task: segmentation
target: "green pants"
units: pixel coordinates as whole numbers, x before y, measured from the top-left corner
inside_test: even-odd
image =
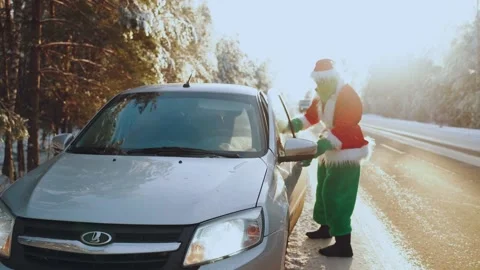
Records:
[[[331,236],[340,236],[350,234],[352,230],[351,225],[351,220],[356,200],[358,190],[360,174],[360,165],[356,164],[326,165],[322,163],[318,165],[317,180],[316,199],[313,217],[316,222],[322,225],[329,225]]]

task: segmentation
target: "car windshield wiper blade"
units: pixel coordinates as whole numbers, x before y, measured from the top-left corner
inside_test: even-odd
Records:
[[[158,147],[156,148],[148,148],[132,149],[125,152],[128,154],[136,154],[159,155],[170,155],[174,154],[189,155],[195,156],[202,155],[200,156],[219,157],[238,158],[241,156],[237,153],[220,152],[214,151],[201,149],[184,147]]]
[[[125,155],[126,153],[127,152],[123,150],[115,147],[107,146],[109,147],[73,147],[69,150],[74,153],[87,154],[109,155]]]

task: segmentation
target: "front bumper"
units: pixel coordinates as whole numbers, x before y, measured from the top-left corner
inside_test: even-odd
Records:
[[[202,266],[198,269],[203,270],[236,269],[243,270],[256,270],[260,269],[265,270],[278,270],[284,268],[284,257],[286,245],[285,231],[279,231],[264,238],[264,241],[259,245],[249,250],[231,257],[227,259],[210,264]],[[14,270],[4,265],[0,262],[0,270]]]
[[[159,236],[164,237],[172,234],[176,241],[183,243],[178,251],[169,253],[165,263],[160,268],[165,270],[184,269],[207,269],[241,269],[245,270],[252,269],[283,269],[286,240],[286,233],[284,229],[264,237],[261,244],[251,249],[226,259],[211,264],[198,267],[185,268],[181,267],[185,253],[196,226],[166,227],[146,227],[97,224],[82,224],[78,223],[72,224],[63,222],[25,219],[17,219],[14,229],[13,240],[22,235],[30,235],[56,239],[74,239],[80,232],[98,230],[110,232],[115,235],[117,239],[122,239],[126,242],[135,240],[139,237],[148,239]],[[90,267],[80,267],[86,261],[89,265],[97,263],[96,259],[92,261],[89,255],[87,262],[85,257],[71,256],[55,251],[45,253],[46,249],[28,249],[17,241],[12,241],[12,256],[8,259],[0,259],[0,270],[7,269],[52,269],[53,266],[57,267],[68,264],[73,269],[85,269]],[[145,267],[145,262],[149,262],[152,258],[135,257],[134,261],[121,255],[121,261],[116,261],[118,257],[112,258],[105,258],[100,261],[108,260],[109,266],[131,267],[136,265],[140,268]],[[164,258],[160,257],[155,259],[162,261]],[[59,235],[59,231],[64,232]]]
[[[243,270],[256,270],[260,269],[265,270],[277,270],[284,269],[284,258],[286,246],[286,232],[282,230],[265,237],[261,244],[249,250],[223,260],[210,264],[202,266],[198,269],[203,270],[234,269]]]

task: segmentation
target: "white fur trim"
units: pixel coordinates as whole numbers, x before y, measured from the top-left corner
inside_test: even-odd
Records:
[[[320,123],[322,121],[323,115],[323,105],[321,100],[319,99],[321,98],[318,98],[317,109],[317,113],[319,118],[317,119],[320,119]]]
[[[311,78],[316,82],[318,82],[324,79],[335,78],[339,78],[340,76],[339,72],[337,70],[333,69],[325,71],[313,71],[311,74]]]
[[[341,90],[345,85],[342,80],[339,80],[336,91],[336,93],[331,96],[327,102],[325,106],[325,108],[323,112],[323,116],[322,120],[327,128],[332,128],[333,126],[334,115],[335,111],[336,103],[338,95]]]
[[[301,120],[302,124],[302,128],[305,129],[306,129],[312,126],[312,125],[307,119],[305,115],[300,116],[298,119]]]
[[[337,150],[328,151],[323,155],[318,158],[319,163],[324,162],[328,165],[356,164],[360,164],[364,162],[369,160],[373,152],[375,144],[374,140],[369,137],[364,138],[370,143],[360,148],[353,149]]]
[[[323,138],[327,139],[332,145],[334,148],[338,150],[341,149],[342,146],[342,142],[329,130],[328,130],[322,134]]]
[[[333,123],[335,108],[336,100],[337,98],[335,93],[326,103],[325,106],[323,113],[322,121],[328,129],[333,127]]]

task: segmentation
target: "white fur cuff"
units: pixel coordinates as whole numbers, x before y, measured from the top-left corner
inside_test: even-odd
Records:
[[[307,119],[303,114],[302,116],[298,118],[301,120],[303,129],[307,129],[308,128],[313,125],[307,120]]]
[[[328,129],[323,135],[323,137],[329,141],[335,149],[340,150],[342,146],[342,142],[332,133]]]

